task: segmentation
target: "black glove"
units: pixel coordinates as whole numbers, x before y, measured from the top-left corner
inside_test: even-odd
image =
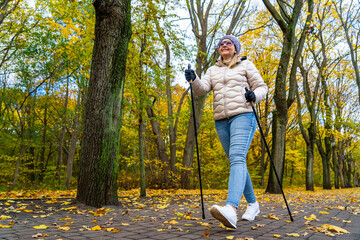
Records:
[[[192,67],[191,66],[189,63],[188,67],[189,68],[185,70],[185,77],[188,82],[192,80],[193,82],[196,78],[196,75],[194,70],[190,68]]]
[[[253,91],[246,88],[245,99],[246,97],[247,102],[255,102],[256,98],[255,93]]]

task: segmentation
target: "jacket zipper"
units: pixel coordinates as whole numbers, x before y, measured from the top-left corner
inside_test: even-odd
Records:
[[[223,84],[224,82],[224,89],[223,93],[224,103],[224,109],[225,117],[228,119],[227,106],[226,95],[225,95],[227,87],[226,83],[226,79],[225,79],[228,68],[227,65],[224,72]]]

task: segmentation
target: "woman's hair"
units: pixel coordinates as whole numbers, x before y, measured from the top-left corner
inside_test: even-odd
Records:
[[[239,55],[235,54],[234,55],[230,62],[226,63],[224,62],[222,57],[220,57],[221,62],[226,65],[231,69],[232,68],[237,64]]]

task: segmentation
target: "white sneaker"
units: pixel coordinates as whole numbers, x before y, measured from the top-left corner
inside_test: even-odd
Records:
[[[246,212],[243,214],[242,219],[245,220],[250,221],[254,220],[256,216],[260,213],[259,207],[259,203],[257,202],[253,203],[249,203],[247,207]]]
[[[236,213],[231,205],[227,205],[223,207],[219,207],[218,205],[213,205],[210,210],[211,215],[225,226],[229,228],[235,228],[236,230],[237,217]]]

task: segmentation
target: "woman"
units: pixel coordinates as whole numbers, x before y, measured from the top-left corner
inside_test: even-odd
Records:
[[[226,35],[220,39],[218,45],[220,58],[215,65],[209,68],[201,80],[192,69],[185,70],[185,77],[187,81],[192,81],[194,93],[198,95],[203,95],[213,90],[213,116],[217,133],[223,148],[230,162],[230,173],[228,185],[228,198],[225,206],[221,207],[217,205],[212,206],[210,211],[213,217],[229,228],[236,228],[237,218],[237,209],[243,193],[248,204],[245,214],[243,214],[242,219],[252,221],[260,212],[246,164],[246,155],[255,132],[256,128],[256,120],[251,107],[252,102],[257,103],[261,101],[267,93],[267,87],[254,64],[245,57],[240,57],[239,54],[241,47],[239,40],[234,36]],[[251,89],[246,92],[245,87]]]

